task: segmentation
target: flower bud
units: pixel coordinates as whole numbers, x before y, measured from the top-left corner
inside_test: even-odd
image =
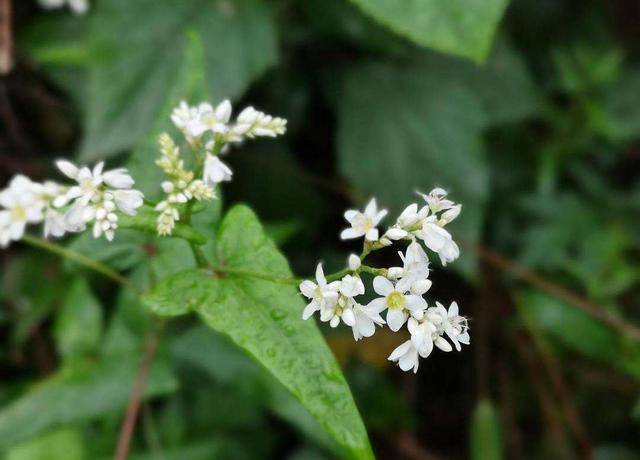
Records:
[[[361,261],[359,257],[355,254],[351,254],[348,259],[348,265],[349,269],[354,271],[359,269],[361,265]]]

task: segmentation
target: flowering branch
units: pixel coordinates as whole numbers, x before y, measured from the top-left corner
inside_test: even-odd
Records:
[[[381,236],[377,226],[387,214],[387,210],[378,210],[376,200],[372,199],[363,211],[349,210],[343,215],[351,226],[340,233],[343,240],[364,237],[363,250],[359,257],[353,254],[348,259],[348,267],[336,273],[325,276],[321,263],[317,265],[315,281],[305,280],[299,286],[301,293],[311,300],[302,313],[302,319],[309,319],[315,312],[320,311],[320,320],[335,328],[342,322],[351,327],[355,341],[374,335],[377,326],[388,325],[392,331],[397,332],[406,324],[412,338],[402,344],[391,353],[389,360],[396,361],[402,370],[418,371],[419,357],[427,358],[435,346],[446,353],[453,350],[452,344],[459,352],[462,344],[470,344],[467,319],[459,315],[457,302],[452,302],[447,310],[439,301],[430,307],[422,296],[431,288],[429,259],[420,242],[438,255],[443,266],[459,257],[459,249],[448,231],[444,227],[459,216],[462,206],[446,199],[447,193],[437,187],[427,195],[421,194],[427,205],[420,207],[415,203],[408,206],[389,229]],[[399,252],[403,267],[377,268],[362,263],[370,253],[402,240],[410,242],[405,253]],[[365,286],[360,277],[361,272],[374,275],[373,288],[380,297],[362,306],[355,298],[365,293]],[[386,321],[380,315],[386,309]],[[451,343],[444,339],[445,334]]]

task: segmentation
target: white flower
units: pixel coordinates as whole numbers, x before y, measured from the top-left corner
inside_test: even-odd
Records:
[[[102,178],[105,184],[110,187],[114,189],[129,189],[136,183],[125,168],[117,168],[103,173]]]
[[[427,217],[423,223],[422,229],[416,235],[423,240],[428,248],[438,254],[443,265],[445,265],[457,259],[460,253],[457,245],[453,240],[450,233],[436,223],[434,215]]]
[[[456,219],[459,215],[463,206],[459,204],[453,206],[442,213],[439,223],[442,227],[449,223]]]
[[[320,309],[320,319],[324,322],[329,322],[331,327],[337,327],[341,319],[347,325],[352,327],[357,324],[353,308],[356,303],[354,297],[365,293],[364,285],[359,277],[350,275],[346,275],[340,281],[338,285],[339,295],[336,302],[327,303]]]
[[[299,287],[301,293],[311,301],[305,308],[301,317],[305,320],[312,316],[316,312],[327,306],[327,304],[333,304],[337,302],[340,284],[337,280],[331,283],[327,283],[321,263],[316,266],[316,283],[309,280],[303,281]]]
[[[102,170],[104,166],[103,162],[98,163],[94,168],[93,171],[87,167],[78,168],[76,165],[66,160],[57,160],[56,165],[61,172],[68,177],[76,181],[78,185],[72,187],[67,191],[66,198],[67,201],[78,199],[85,204],[89,203],[102,183]]]
[[[397,332],[407,320],[409,315],[421,320],[427,307],[427,303],[421,296],[412,294],[406,294],[407,290],[399,290],[393,283],[383,276],[376,276],[373,281],[373,285],[375,292],[383,297],[377,298],[371,301],[367,306],[374,311],[382,311],[388,308],[386,320],[391,330]]]
[[[355,271],[359,269],[361,265],[361,259],[355,254],[351,254],[348,259],[348,266],[350,270]]]
[[[351,228],[344,229],[340,235],[342,239],[350,239],[357,238],[364,236],[367,241],[374,241],[378,240],[379,234],[377,227],[378,223],[387,215],[387,210],[382,210],[378,211],[376,201],[374,197],[367,205],[363,213],[356,210],[349,210],[345,212],[344,216],[347,221],[351,224]]]
[[[427,255],[418,242],[412,242],[407,248],[404,256],[400,251],[399,254],[404,264],[400,276],[395,276],[395,278],[400,278],[395,288],[403,292],[410,291],[415,294],[422,295],[427,292],[431,285],[431,281],[427,279],[429,275],[429,260]]]
[[[174,108],[170,117],[175,126],[181,130],[187,129],[185,128],[196,119],[198,115],[198,110],[194,107],[190,107],[183,99],[178,106],[179,107]]]
[[[396,362],[403,371],[408,371],[412,369],[416,374],[419,366],[419,358],[418,351],[413,344],[411,340],[408,340],[395,349],[388,358],[388,360]]]
[[[203,179],[206,184],[212,186],[224,181],[230,181],[232,177],[232,170],[215,155],[207,154],[204,166]]]
[[[411,232],[415,232],[415,227],[420,226],[422,221],[429,215],[429,206],[424,206],[418,210],[418,204],[414,203],[405,208],[397,219],[395,224],[387,230],[384,236],[392,240],[399,240],[407,237]]]
[[[437,319],[438,326],[449,338],[454,345],[457,351],[461,350],[460,344],[470,345],[470,336],[468,330],[468,321],[466,317],[459,315],[459,307],[455,301],[450,304],[448,311],[441,303],[436,302],[436,307],[429,308],[427,312],[430,316],[434,313],[439,316],[439,322]]]
[[[17,175],[11,181],[8,187],[0,192],[0,206],[5,209],[0,210],[0,246],[5,247],[9,245],[10,241],[16,241],[22,238],[27,224],[34,223],[40,223],[43,219],[43,211],[44,203],[36,194],[36,184],[25,176],[21,175]]]
[[[144,203],[144,195],[139,190],[114,190],[113,195],[117,208],[124,213],[131,216],[136,215],[137,211]]]
[[[375,325],[383,325],[386,323],[380,315],[381,311],[385,308],[383,305],[381,310],[368,306],[364,306],[356,302],[354,302],[352,309],[354,317],[354,324],[351,326],[354,338],[357,341],[364,337],[371,337],[375,332]]]
[[[419,193],[427,203],[432,212],[435,213],[451,208],[455,204],[446,198],[448,192],[441,188],[434,188],[429,194],[425,194]]]
[[[104,234],[108,241],[112,241],[117,227],[118,217],[114,211],[119,210],[128,215],[136,215],[137,209],[143,205],[143,193],[130,188],[136,183],[125,168],[118,168],[104,172],[104,162],[100,162],[92,169],[86,167],[79,167],[66,160],[60,160],[55,163],[61,171],[68,177],[76,181],[78,185],[69,188],[63,199],[57,198],[53,204],[57,206],[62,206],[64,202],[75,201],[66,214],[66,226],[69,231],[83,230],[88,223],[93,222],[93,237],[97,238]],[[59,233],[59,228],[56,224],[57,216],[53,216],[49,228]]]
[[[201,104],[199,108],[199,113],[196,121],[191,123],[187,128],[190,134],[195,137],[200,137],[204,132],[209,131],[215,134],[225,134],[229,129],[228,123],[230,118],[232,109],[230,102],[231,101],[225,100],[218,105],[215,109],[208,104]]]

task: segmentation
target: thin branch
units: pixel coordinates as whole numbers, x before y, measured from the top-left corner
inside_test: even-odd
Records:
[[[529,335],[532,342],[540,357],[543,366],[555,392],[561,409],[569,427],[582,453],[583,458],[588,459],[593,459],[593,449],[590,442],[584,425],[572,397],[571,392],[564,379],[558,363],[554,356],[550,346],[537,328],[533,321],[529,320],[520,308],[521,315],[523,316],[523,323]]]
[[[221,266],[219,267],[214,267],[213,270],[216,275],[225,275],[227,274],[259,279],[281,284],[291,284],[296,285],[303,281],[303,279],[291,277],[279,277],[264,273],[231,267]]]
[[[73,261],[90,269],[138,293],[135,287],[131,284],[129,280],[117,272],[102,263],[69,249],[45,239],[40,238],[25,234],[21,241],[36,248],[45,250],[66,259]]]
[[[575,307],[581,310],[612,328],[616,329],[625,334],[629,337],[640,341],[640,329],[622,318],[614,315],[592,303],[575,293],[553,282],[548,280],[518,264],[487,248],[477,245],[463,243],[467,248],[471,250],[480,258],[500,269],[513,275],[545,292],[550,295]]]
[[[0,75],[6,75],[10,73],[13,67],[13,47],[12,24],[12,17],[11,0],[0,0]]]
[[[125,417],[118,439],[114,460],[126,460],[128,455],[131,441],[133,435],[145,388],[147,381],[149,370],[154,358],[157,348],[160,332],[160,327],[151,333],[147,338],[142,359],[134,384],[130,397]]]

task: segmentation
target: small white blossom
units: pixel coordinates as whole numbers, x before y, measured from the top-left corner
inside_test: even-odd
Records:
[[[285,133],[287,121],[281,118],[271,116],[257,110],[252,107],[248,107],[241,111],[235,122],[231,122],[232,107],[230,101],[226,100],[215,107],[208,103],[202,103],[193,108],[183,101],[173,110],[171,118],[175,126],[183,132],[188,141],[192,144],[196,144],[202,140],[207,133],[211,133],[212,140],[206,141],[207,147],[211,147],[221,143],[220,149],[225,148],[224,144],[241,142],[244,138],[251,139],[257,137],[275,137]]]
[[[371,337],[375,332],[375,325],[384,325],[385,323],[384,319],[380,316],[381,310],[354,302],[352,309],[354,317],[354,324],[351,326],[354,338],[357,341],[364,337]]]
[[[213,155],[208,153],[205,160],[204,166],[203,179],[206,184],[212,186],[224,181],[230,181],[232,177],[232,171],[226,164],[221,161],[217,155]]]
[[[403,371],[413,370],[414,373],[417,373],[419,365],[419,358],[418,351],[411,340],[408,340],[395,349],[388,358],[388,360],[396,362]]]
[[[337,281],[327,283],[321,263],[316,266],[316,283],[309,280],[305,280],[300,284],[299,289],[304,296],[311,300],[309,304],[304,309],[302,317],[305,320],[312,316],[315,312],[325,308],[327,304],[331,304],[337,302],[338,296],[338,290],[341,284]]]
[[[427,247],[438,254],[443,265],[445,265],[457,259],[460,253],[457,245],[453,240],[451,234],[437,223],[436,218],[433,215],[424,220],[421,230],[417,232],[417,236],[422,239]]]
[[[95,239],[103,235],[109,241],[113,240],[118,224],[117,210],[129,215],[137,215],[137,209],[143,205],[143,193],[131,188],[135,183],[126,168],[118,168],[104,172],[104,162],[100,162],[92,169],[85,166],[79,167],[66,160],[58,160],[56,164],[62,173],[76,181],[77,185],[69,188],[63,198],[54,200],[54,205],[62,206],[64,202],[73,202],[71,207],[65,215],[67,231],[74,231],[83,230],[87,224],[93,222],[92,232]],[[54,214],[48,229],[59,234],[60,230],[57,224],[58,217]]]
[[[438,326],[449,338],[454,345],[457,351],[461,350],[460,344],[470,345],[470,336],[468,332],[468,321],[466,317],[459,315],[459,307],[455,301],[450,304],[448,311],[441,303],[436,302],[436,307],[429,308],[427,312],[429,315],[436,314],[439,316],[439,321],[436,322]]]
[[[398,218],[393,226],[388,229],[384,236],[392,240],[399,240],[408,237],[413,232],[417,229],[414,227],[420,227],[422,222],[429,215],[429,206],[424,206],[418,210],[418,204],[414,203],[405,208]]]
[[[320,319],[324,322],[329,322],[331,327],[337,327],[341,320],[347,325],[352,327],[357,324],[353,308],[356,303],[354,297],[365,293],[364,285],[359,277],[350,275],[346,275],[340,281],[338,285],[339,296],[335,302],[327,303],[320,309]]]
[[[379,233],[376,227],[379,223],[387,214],[387,210],[378,210],[376,201],[374,197],[367,205],[364,212],[353,210],[349,210],[345,212],[344,217],[352,226],[342,231],[340,235],[342,239],[352,239],[364,236],[367,241],[374,241],[378,240]]]
[[[407,320],[410,315],[421,320],[427,307],[427,303],[421,296],[412,294],[407,294],[408,288],[405,290],[401,290],[389,280],[382,276],[376,276],[373,281],[374,291],[382,297],[372,300],[367,306],[375,311],[387,309],[386,321],[392,331],[397,332]]]
[[[361,265],[361,258],[354,254],[351,254],[348,259],[348,266],[350,270],[355,271],[359,269]]]
[[[413,242],[407,248],[405,254],[398,252],[403,262],[399,277],[396,270],[391,270],[394,279],[400,278],[396,285],[396,289],[405,292],[410,290],[412,293],[420,295],[426,293],[431,286],[431,281],[427,279],[429,275],[429,260],[427,255],[419,243]]]
[[[442,213],[439,223],[442,227],[454,220],[460,215],[462,207],[460,204],[456,204]]]
[[[450,200],[446,199],[448,192],[441,188],[434,188],[429,194],[425,194],[419,193],[427,203],[427,204],[433,213],[437,213],[444,210],[451,208],[455,204]]]
[[[36,184],[25,176],[21,175],[17,175],[11,181],[8,187],[0,192],[0,206],[5,209],[0,209],[0,247],[7,247],[11,241],[17,241],[21,239],[24,233],[27,224],[38,223],[43,220],[43,210],[44,204],[35,193]]]
[[[205,132],[209,131],[215,134],[226,134],[230,129],[228,125],[230,119],[232,107],[229,100],[225,100],[219,104],[215,109],[209,103],[203,103],[198,106],[197,115],[188,122],[185,128],[186,133],[192,138],[200,138]]]

